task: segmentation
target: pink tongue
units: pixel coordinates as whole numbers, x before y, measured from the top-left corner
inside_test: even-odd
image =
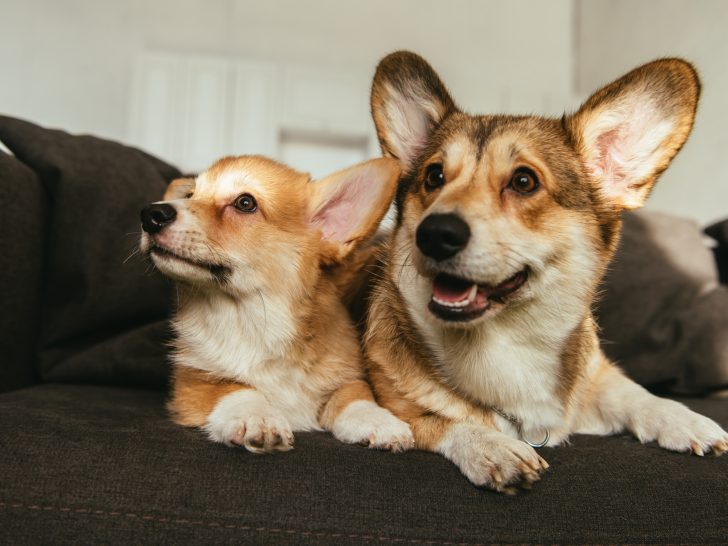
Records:
[[[468,297],[472,284],[455,279],[447,279],[447,281],[436,278],[433,287],[433,296],[437,298],[438,300],[450,303],[456,303],[464,300]]]

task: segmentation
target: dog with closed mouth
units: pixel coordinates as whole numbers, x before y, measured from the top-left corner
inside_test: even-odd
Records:
[[[402,173],[396,196],[397,222],[384,251],[371,299],[365,344],[372,383],[378,402],[411,425],[417,448],[442,454],[455,463],[474,484],[507,493],[530,487],[548,466],[533,447],[559,445],[574,433],[606,435],[628,430],[642,442],[654,441],[668,450],[722,454],[728,447],[728,435],[718,424],[675,401],[658,398],[628,379],[601,351],[591,308],[601,279],[619,240],[621,210],[641,207],[658,177],[682,146],[692,128],[701,84],[692,65],[679,59],[662,59],[640,67],[593,94],[576,113],[555,120],[537,116],[469,115],[458,109],[440,78],[426,61],[411,52],[396,52],[380,61],[372,85],[371,108],[383,154],[399,161]]]
[[[341,300],[341,278],[347,278],[357,251],[376,230],[393,196],[399,172],[396,160],[374,159],[313,182],[308,175],[258,155],[222,158],[197,177],[172,181],[162,202],[153,203],[141,211],[142,228],[141,249],[161,272],[178,282],[178,309],[172,321],[175,334],[172,356],[174,367],[172,395],[168,406],[177,424],[204,429],[212,440],[258,453],[285,451],[293,448],[293,432],[326,429],[341,441],[397,451],[409,448],[414,443],[409,426],[376,404],[366,380],[357,333]]]

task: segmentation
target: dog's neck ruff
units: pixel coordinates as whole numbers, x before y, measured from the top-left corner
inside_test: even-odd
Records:
[[[405,315],[393,313],[396,319],[410,322],[399,329],[411,332],[417,337],[412,346],[423,349],[417,359],[430,364],[426,368],[437,377],[437,381],[457,396],[497,415],[505,431],[529,444],[537,446],[553,440],[554,431],[560,430],[567,413],[567,402],[560,393],[562,350],[578,323],[576,308],[583,308],[582,302],[568,302],[573,309],[569,320],[562,313],[545,315],[541,310],[546,302],[540,300],[518,308],[506,309],[507,314],[502,314],[473,330],[442,329],[435,326],[408,301],[408,284],[402,287],[403,305],[409,312]],[[537,324],[539,331],[522,331],[517,324]],[[512,312],[525,313],[522,321],[513,316]],[[397,289],[397,277],[390,280]],[[416,302],[416,294],[411,300]]]
[[[420,339],[420,343],[416,343],[421,352],[418,359],[432,362],[437,374],[441,380],[457,393],[461,397],[479,406],[496,414],[508,422],[516,431],[520,440],[534,448],[546,446],[551,438],[551,434],[548,427],[543,427],[544,435],[534,442],[535,438],[526,437],[525,427],[522,420],[498,407],[480,400],[476,400],[471,396],[463,392],[450,382],[438,364],[438,358],[437,353],[426,341],[417,325],[417,321],[407,312],[404,316],[399,313],[393,311],[390,316],[397,323],[400,330],[415,332]],[[402,308],[406,308],[404,300],[399,302]]]
[[[287,297],[278,298],[257,294],[238,299],[216,292],[205,294],[197,293],[193,290],[188,299],[181,305],[173,322],[180,339],[199,355],[201,359],[211,363],[225,360],[236,354],[236,361],[253,363],[272,358],[283,357],[295,339],[297,333],[295,321],[290,310],[291,304]]]

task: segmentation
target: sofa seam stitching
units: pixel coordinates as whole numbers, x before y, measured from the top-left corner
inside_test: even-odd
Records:
[[[402,538],[368,534],[357,533],[317,531],[306,531],[298,529],[220,523],[220,522],[167,517],[114,510],[112,511],[98,509],[34,504],[27,504],[16,502],[6,502],[0,501],[0,508],[22,508],[35,511],[53,511],[76,514],[121,517],[146,521],[151,521],[181,525],[193,525],[214,528],[236,529],[247,531],[264,532],[322,538],[344,538],[393,543],[434,545],[445,546],[515,546],[524,546],[530,543],[485,543],[444,541],[437,539]],[[629,544],[628,546],[649,546],[645,544]],[[685,546],[690,543],[678,543]],[[718,529],[728,529],[722,526]]]
[[[180,525],[192,525],[213,528],[223,528],[266,533],[283,534],[322,538],[343,538],[392,543],[417,544],[447,546],[490,546],[484,543],[444,541],[433,539],[400,538],[357,533],[316,531],[306,531],[298,529],[220,523],[220,522],[183,518],[162,517],[149,514],[139,514],[132,512],[103,510],[99,509],[33,504],[32,505],[15,502],[0,502],[0,508],[21,508],[36,511],[52,511],[75,514],[120,517],[145,521],[152,521]]]

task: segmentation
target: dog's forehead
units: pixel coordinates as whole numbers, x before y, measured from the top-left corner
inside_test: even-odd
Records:
[[[562,189],[578,189],[582,194],[590,188],[580,183],[583,167],[577,154],[559,120],[534,116],[465,116],[449,127],[444,126],[436,145],[436,153],[441,154],[445,165],[453,172],[494,172],[502,174],[517,166],[527,165],[538,170],[544,168],[550,173],[554,191]],[[583,203],[583,198],[578,201]]]
[[[248,191],[252,193],[264,193],[264,182],[253,172],[249,169],[241,168],[229,167],[221,170],[210,170],[198,176],[196,183],[196,192],[198,196],[203,195],[225,197],[238,194],[242,191]]]
[[[522,152],[530,151],[535,153],[542,149],[557,147],[563,142],[563,136],[552,120],[531,116],[467,116],[464,118],[454,119],[443,127],[439,148],[447,161],[468,160],[474,159],[479,162],[487,155],[491,158],[516,160]]]
[[[284,165],[270,159],[260,156],[241,156],[224,158],[218,161],[197,178],[196,196],[206,195],[224,198],[247,192],[257,195],[268,195],[276,192],[281,188],[293,188],[304,175]]]

